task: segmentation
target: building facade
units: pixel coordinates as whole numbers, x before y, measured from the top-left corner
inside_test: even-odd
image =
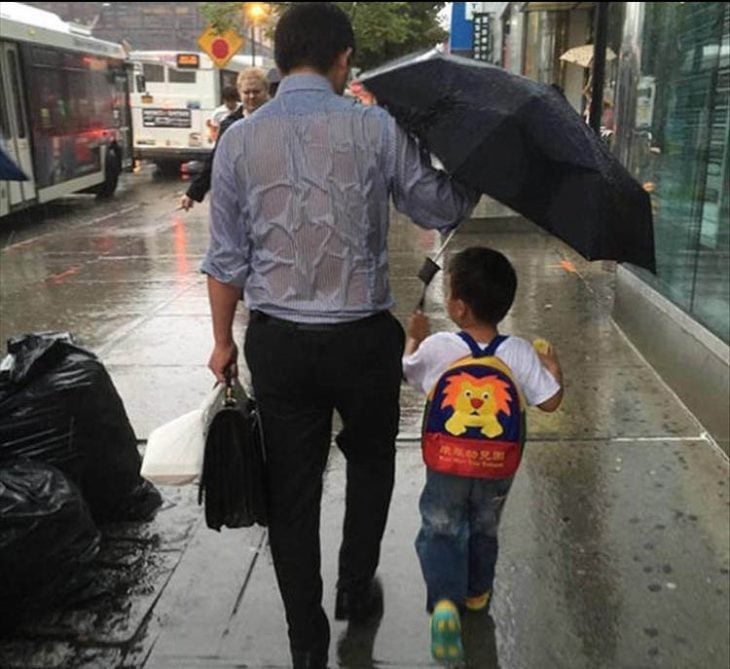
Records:
[[[624,4],[624,28],[619,61],[615,97],[617,131],[614,151],[652,197],[657,265],[656,275],[629,266],[618,269],[615,319],[728,453],[729,434],[730,336],[730,13],[728,3],[695,3],[633,2]]]
[[[95,37],[124,44],[131,50],[153,50],[200,51],[196,41],[208,23],[199,11],[200,2],[29,2],[28,4],[56,13],[64,20],[87,26]],[[272,55],[269,40],[265,37],[263,29],[256,27],[255,54],[269,57]],[[250,35],[246,35],[246,43],[240,53],[250,53]]]

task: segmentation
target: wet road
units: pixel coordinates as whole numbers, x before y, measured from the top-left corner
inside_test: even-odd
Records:
[[[727,459],[705,438],[703,430],[617,330],[610,318],[613,275],[609,264],[586,263],[559,242],[517,220],[472,221],[454,240],[452,250],[485,243],[504,251],[516,265],[520,283],[517,301],[503,329],[526,337],[545,336],[556,345],[566,374],[566,400],[557,414],[530,413],[528,451],[507,504],[501,530],[501,553],[491,620],[477,617],[464,621],[470,667],[492,667],[693,667],[725,669],[729,664],[729,500]],[[175,212],[182,183],[155,180],[148,173],[127,178],[123,189],[111,203],[79,198],[54,206],[41,220],[0,230],[0,339],[28,331],[69,330],[102,358],[119,390],[138,436],[145,438],[154,427],[196,407],[213,383],[205,366],[211,343],[205,284],[197,269],[207,241],[207,206]],[[106,558],[128,582],[102,609],[78,608],[54,613],[0,648],[0,666],[17,667],[285,667],[288,663],[283,616],[263,531],[255,529],[215,534],[203,526],[190,489],[165,489],[169,503],[153,524],[141,529],[116,528],[117,552],[134,545],[139,558]],[[332,667],[430,667],[424,594],[412,543],[418,526],[417,499],[424,476],[417,443],[423,399],[404,388],[397,482],[381,565],[386,610],[380,624],[359,630],[333,623]],[[438,247],[439,238],[395,217],[391,238],[391,281],[401,320],[418,300],[420,285],[415,276],[424,256]],[[335,449],[329,463],[322,517],[325,600],[331,614],[344,489],[342,456]],[[444,287],[437,276],[426,304],[434,329],[448,326],[441,302]],[[239,338],[245,329],[245,313],[235,323]]]

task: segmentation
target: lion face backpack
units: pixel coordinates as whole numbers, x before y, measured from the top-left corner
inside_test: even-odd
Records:
[[[424,416],[422,435],[422,449],[424,461],[427,467],[437,472],[473,478],[502,479],[513,477],[519,465],[525,441],[525,402],[508,366],[494,354],[507,336],[498,336],[483,350],[467,332],[458,332],[459,336],[465,341],[471,350],[471,354],[454,362],[438,379],[428,396]]]

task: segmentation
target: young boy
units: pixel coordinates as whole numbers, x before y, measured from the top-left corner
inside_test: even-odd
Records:
[[[449,294],[446,301],[448,315],[460,329],[461,333],[441,332],[429,336],[429,325],[424,313],[417,312],[410,317],[403,366],[404,377],[410,385],[428,394],[446,370],[458,360],[486,350],[506,365],[526,402],[548,412],[556,411],[562,399],[562,372],[554,352],[538,353],[528,341],[515,337],[500,337],[497,327],[511,308],[516,290],[517,278],[513,267],[504,255],[489,248],[473,247],[456,254],[449,266]],[[513,478],[480,478],[438,472],[428,467],[426,484],[420,500],[422,525],[416,541],[416,547],[427,588],[427,608],[431,613],[431,651],[436,660],[459,661],[463,656],[459,616],[465,609],[484,610],[489,603],[497,558],[497,530],[502,509]],[[460,434],[469,431],[463,426],[458,429]],[[483,402],[474,396],[475,407]]]

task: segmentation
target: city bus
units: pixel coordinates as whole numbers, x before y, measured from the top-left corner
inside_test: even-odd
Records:
[[[21,182],[0,182],[0,216],[79,191],[105,196],[113,195],[121,169],[131,166],[131,128],[129,108],[130,66],[121,45],[93,38],[85,31],[61,20],[57,14],[19,3],[1,2],[0,7],[0,141],[3,149],[29,178]]]
[[[216,128],[212,120],[214,110],[221,105],[221,91],[226,86],[235,86],[238,73],[253,63],[251,55],[235,55],[223,69],[218,69],[206,54],[197,52],[167,51],[132,51],[129,56],[134,68],[134,83],[131,99],[131,108],[135,158],[149,160],[156,163],[162,171],[173,174],[178,173],[181,163],[193,160],[202,160],[211,150],[216,140]],[[256,65],[266,70],[273,65],[270,59],[258,57]]]

